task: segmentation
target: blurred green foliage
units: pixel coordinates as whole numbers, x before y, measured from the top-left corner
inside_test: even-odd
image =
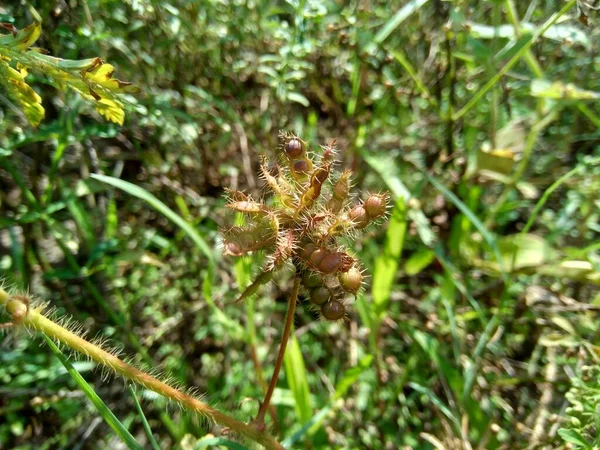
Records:
[[[262,391],[251,352],[254,348],[267,380],[271,373],[290,284],[282,277],[243,307],[231,303],[255,273],[251,265],[220,258],[218,227],[233,224],[222,197],[225,186],[260,195],[262,183],[256,174],[260,155],[274,156],[279,129],[294,131],[315,145],[337,137],[344,168],[352,168],[361,190],[390,190],[396,203],[390,226],[351,244],[372,275],[371,286],[351,307],[351,322],[329,325],[299,307],[295,338],[274,398],[281,436],[291,448],[558,448],[579,438],[593,442],[597,420],[567,416],[565,393],[574,385],[568,400],[593,416],[596,405],[580,366],[598,364],[600,257],[600,113],[596,100],[600,91],[594,9],[585,8],[590,26],[579,21],[576,2],[421,0],[394,2],[281,1],[277,2],[55,0],[0,6],[0,19],[20,29],[33,22],[32,6],[42,19],[42,33],[36,45],[65,60],[100,57],[114,66],[120,77],[140,87],[142,94],[123,96],[126,114],[123,127],[106,122],[75,92],[58,90],[44,74],[32,73],[27,80],[41,98],[46,117],[33,128],[4,90],[0,95],[0,275],[14,285],[32,291],[84,325],[91,335],[109,336],[140,364],[163,369],[183,385],[208,394],[208,400],[246,421],[256,414]],[[9,334],[0,342],[0,448],[117,448],[117,438],[48,349],[26,335]],[[147,422],[161,448],[206,448],[201,440],[212,429],[190,414],[172,409],[150,392],[138,392]],[[142,418],[121,379],[104,381],[90,362],[72,363],[144,448],[150,447]],[[137,193],[118,190],[99,181],[104,174],[137,185]],[[549,30],[527,47],[545,22]],[[479,92],[482,98],[462,111]]]

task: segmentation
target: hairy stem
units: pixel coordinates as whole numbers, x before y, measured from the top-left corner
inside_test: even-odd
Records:
[[[282,338],[277,357],[273,374],[263,402],[259,410],[255,423],[259,426],[264,424],[264,418],[270,405],[270,401],[276,385],[283,361],[288,340],[292,329],[296,306],[300,285],[300,278],[296,276],[288,304],[288,308]]]
[[[112,371],[157,393],[176,402],[187,409],[197,412],[220,425],[261,444],[269,449],[280,449],[284,448],[274,438],[256,426],[241,422],[197,399],[186,394],[140,370],[54,322],[42,314],[41,308],[29,308],[27,297],[19,296],[12,296],[0,288],[0,304],[12,318],[13,327],[21,326],[41,332],[58,342],[74,350],[83,354]]]

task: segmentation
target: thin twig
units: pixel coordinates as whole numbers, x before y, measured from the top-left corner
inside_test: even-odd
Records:
[[[288,340],[291,332],[300,285],[300,277],[295,277],[293,287],[288,304],[288,309],[282,338],[273,374],[266,394],[254,423],[259,426],[264,424],[264,418],[268,409],[273,392],[277,382],[283,361]]]

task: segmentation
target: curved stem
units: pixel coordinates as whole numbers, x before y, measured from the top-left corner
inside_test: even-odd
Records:
[[[269,407],[271,398],[279,376],[284,357],[287,344],[292,328],[295,311],[300,285],[300,278],[296,276],[288,304],[288,308],[281,342],[272,377],[263,402],[259,410],[255,423],[260,427],[264,422],[264,418]]]
[[[21,326],[41,332],[60,343],[83,354],[112,371],[161,395],[176,402],[187,409],[197,412],[220,425],[261,444],[269,449],[283,449],[280,443],[274,438],[255,425],[243,423],[199,400],[153,377],[147,373],[123,361],[116,356],[106,351],[56,323],[43,315],[40,308],[31,307],[19,296],[11,296],[0,287],[0,303],[12,318],[13,326]]]

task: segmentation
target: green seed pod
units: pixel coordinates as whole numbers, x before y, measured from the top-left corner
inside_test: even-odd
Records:
[[[350,177],[352,172],[349,170],[345,170],[342,174],[338,180],[335,184],[333,189],[333,193],[334,197],[338,198],[343,200],[347,198],[350,190]]]
[[[349,217],[351,221],[355,224],[355,228],[360,229],[365,228],[369,224],[370,220],[369,216],[365,208],[361,205],[356,205],[349,213]]]
[[[331,297],[331,292],[325,287],[321,286],[315,288],[310,291],[310,300],[313,304],[318,305],[322,305],[329,301]]]
[[[311,160],[307,158],[303,158],[295,161],[291,164],[290,171],[291,174],[294,179],[299,182],[303,182],[307,181],[309,174],[313,169],[313,165]]]
[[[321,286],[323,282],[322,278],[317,273],[310,271],[305,271],[303,275],[302,276],[302,283],[304,287],[309,288],[313,288]]]
[[[355,267],[351,267],[347,272],[343,272],[339,274],[338,279],[343,289],[349,293],[356,294],[362,285],[362,281],[363,279],[361,271]]]
[[[372,195],[364,202],[364,207],[368,215],[372,218],[378,218],[384,216],[386,212],[387,203],[386,201],[387,199],[385,195]]]
[[[339,320],[344,317],[345,313],[345,308],[343,304],[336,300],[331,300],[321,305],[321,312],[323,316],[326,320],[333,321]]]
[[[304,152],[304,144],[298,138],[292,138],[285,146],[285,152],[289,158],[295,159],[301,156]]]

